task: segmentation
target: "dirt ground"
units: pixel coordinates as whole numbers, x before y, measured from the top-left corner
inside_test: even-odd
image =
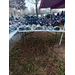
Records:
[[[60,47],[58,49],[58,42],[52,45],[53,46],[49,48],[56,54],[56,55],[65,60],[65,41],[62,41]]]

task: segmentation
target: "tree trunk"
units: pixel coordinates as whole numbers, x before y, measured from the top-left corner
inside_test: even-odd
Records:
[[[37,4],[37,0],[36,1],[36,12],[37,18],[38,20],[38,15]]]

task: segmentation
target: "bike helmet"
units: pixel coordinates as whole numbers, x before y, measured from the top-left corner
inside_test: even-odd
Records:
[[[53,26],[48,26],[49,31],[50,30],[53,30],[54,29]]]
[[[59,26],[55,26],[54,29],[55,30],[60,30],[60,27]]]
[[[41,30],[43,28],[39,25],[38,25],[33,29],[36,30]]]
[[[43,30],[46,30],[47,28],[46,24],[45,26],[44,24],[42,27]]]
[[[20,28],[19,26],[19,30],[25,30],[25,26],[21,26]]]
[[[31,26],[27,25],[25,28],[25,30],[31,30]]]
[[[34,23],[32,26],[33,30],[36,26]]]

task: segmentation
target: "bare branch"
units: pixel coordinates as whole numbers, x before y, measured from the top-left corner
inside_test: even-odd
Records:
[[[35,4],[37,3],[32,2],[28,0],[30,3]]]
[[[25,0],[9,0],[9,7],[15,7],[17,9],[25,9],[26,8],[25,4]]]
[[[35,2],[32,0],[28,0],[30,3],[35,4],[36,4],[36,0]],[[37,5],[38,3],[38,2],[41,0],[37,0]]]

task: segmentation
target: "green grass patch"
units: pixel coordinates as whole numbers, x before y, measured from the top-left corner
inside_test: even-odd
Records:
[[[65,69],[59,65],[58,64],[58,68],[60,72],[60,75],[65,75]]]

